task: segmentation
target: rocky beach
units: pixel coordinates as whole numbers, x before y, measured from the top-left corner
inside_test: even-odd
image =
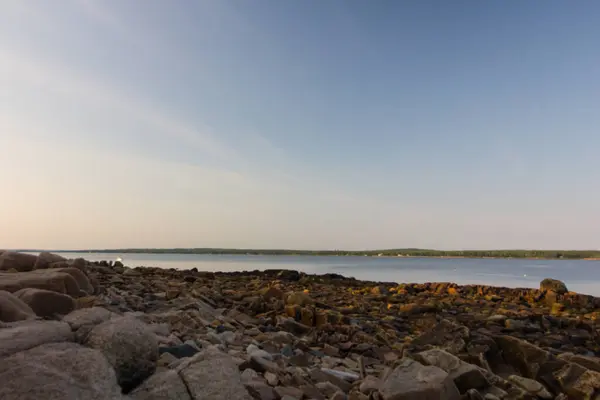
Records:
[[[446,400],[471,399],[600,399],[600,341],[597,324],[600,307],[600,298],[570,292],[563,282],[550,279],[542,281],[539,289],[520,289],[446,283],[419,284],[358,281],[335,274],[311,275],[289,270],[276,270],[223,273],[153,268],[129,268],[118,262],[89,262],[83,259],[68,260],[51,253],[27,254],[0,250],[0,398],[4,400],[47,399],[125,399],[138,400],[259,399]]]

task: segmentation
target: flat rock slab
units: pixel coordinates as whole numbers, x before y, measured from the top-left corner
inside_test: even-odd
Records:
[[[166,372],[158,373],[153,375],[145,381],[130,394],[131,398],[135,400],[193,400],[187,388],[180,375],[175,371],[164,371]]]
[[[241,375],[239,371],[238,365],[230,355],[221,352],[212,348],[209,348],[188,359],[176,369],[182,378],[193,400],[219,400],[223,399],[248,400],[252,399],[242,382]]]
[[[104,356],[98,351],[86,348],[74,343],[48,343],[0,360],[0,398],[4,400],[117,400],[122,399],[121,390],[117,383],[114,371]]]
[[[48,343],[73,341],[74,337],[69,325],[63,322],[53,321],[19,321],[11,324],[7,327],[0,329],[0,359],[14,354],[18,352],[27,350]]]
[[[379,388],[379,392],[384,400],[459,400],[461,396],[453,381],[447,373],[438,367],[430,366],[425,366],[409,358],[405,358],[385,379]]]

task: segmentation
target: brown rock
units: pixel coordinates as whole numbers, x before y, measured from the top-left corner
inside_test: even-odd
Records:
[[[495,338],[497,344],[502,351],[503,358],[507,362],[524,376],[533,379],[537,379],[540,374],[545,372],[543,367],[549,364],[552,360],[550,353],[532,344],[520,339],[510,336],[500,336]]]
[[[68,273],[50,269],[46,270],[40,270],[28,272],[10,273],[0,273],[0,290],[4,290],[10,292],[15,292],[24,288],[35,288],[48,290],[60,293],[64,293],[69,295],[75,297],[80,295],[80,288],[76,280]]]
[[[291,292],[286,295],[285,301],[286,305],[294,305],[305,306],[314,305],[314,301],[307,293],[301,292]]]
[[[15,296],[31,307],[35,314],[41,317],[51,317],[57,315],[65,315],[76,309],[76,305],[75,300],[71,297],[64,294],[42,289],[30,288],[25,288],[14,293]]]
[[[560,384],[563,390],[571,400],[588,400],[595,399],[600,390],[600,373],[586,369],[574,363],[567,364],[560,370],[555,373],[555,377]]]
[[[30,254],[6,251],[0,256],[0,270],[7,270],[14,269],[19,272],[23,272],[32,271],[34,267],[37,260],[37,256]]]
[[[65,262],[67,259],[59,255],[48,252],[41,252],[37,257],[36,261],[34,265],[34,269],[45,269],[49,268],[50,264],[60,262]]]
[[[545,279],[540,282],[540,290],[543,291],[553,291],[560,295],[560,294],[564,294],[568,292],[568,290],[564,282],[563,282],[559,280],[548,278]]]
[[[33,319],[35,318],[35,312],[28,305],[11,293],[4,291],[0,291],[0,321],[5,322],[13,322],[22,320]]]
[[[469,337],[469,329],[465,326],[461,325],[449,320],[443,320],[431,330],[423,334],[414,340],[413,344],[417,346],[431,345],[436,346],[453,354],[458,354],[464,349],[466,344],[465,340]]]

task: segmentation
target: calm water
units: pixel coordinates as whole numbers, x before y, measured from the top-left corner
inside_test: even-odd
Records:
[[[482,284],[511,287],[539,287],[539,282],[547,277],[563,280],[572,291],[600,296],[600,261],[585,261],[502,259],[456,259],[410,258],[343,257],[294,256],[195,255],[191,254],[134,254],[100,253],[63,253],[63,256],[70,258],[82,257],[91,261],[112,260],[122,257],[124,264],[131,267],[140,266],[152,266],[165,268],[188,269],[195,268],[206,271],[234,271],[275,269],[292,269],[310,273],[336,273],[365,280],[413,283],[449,281],[461,284]]]

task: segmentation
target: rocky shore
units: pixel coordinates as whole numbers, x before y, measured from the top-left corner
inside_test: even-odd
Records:
[[[91,263],[82,259],[70,260],[46,252],[37,256],[0,250],[0,398],[4,400],[29,399],[126,399],[135,400],[284,399],[389,400],[600,399],[600,339],[597,326],[600,298],[569,292],[563,282],[546,279],[537,290],[503,288],[477,285],[461,286],[450,283],[403,284],[359,281],[333,274],[309,275],[286,269],[237,273],[213,273],[152,268],[129,268],[117,263]]]

